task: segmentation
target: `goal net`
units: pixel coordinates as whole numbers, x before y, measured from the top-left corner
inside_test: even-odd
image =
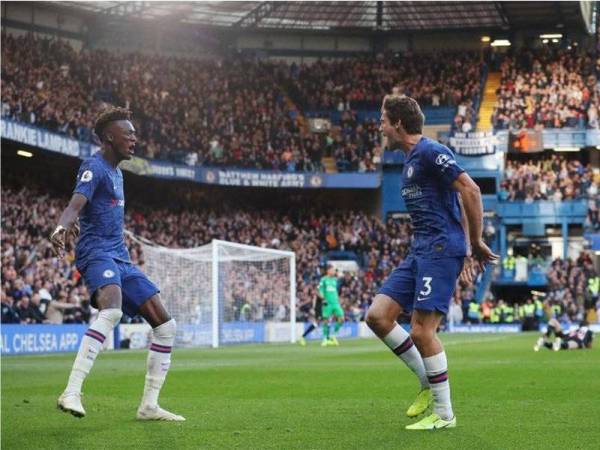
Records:
[[[295,303],[296,291],[295,256],[293,252],[269,249],[216,240],[204,246],[187,249],[175,249],[163,247],[130,235],[141,246],[144,264],[142,268],[147,275],[161,289],[161,298],[167,309],[177,322],[176,345],[189,347],[202,346],[214,346],[232,343],[275,341],[295,341]]]

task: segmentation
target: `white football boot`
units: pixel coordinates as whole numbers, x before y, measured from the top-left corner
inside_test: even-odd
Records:
[[[182,416],[172,413],[161,408],[157,405],[153,407],[148,405],[141,405],[138,409],[136,418],[139,420],[149,420],[172,421],[185,421],[186,419]]]
[[[78,418],[83,418],[86,414],[81,402],[81,394],[74,392],[68,392],[64,391],[58,399],[57,405],[63,412],[67,412]]]

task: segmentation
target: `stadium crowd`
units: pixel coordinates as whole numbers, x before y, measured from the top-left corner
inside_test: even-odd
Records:
[[[136,151],[139,156],[193,165],[220,166],[285,171],[322,171],[322,156],[335,157],[339,171],[375,171],[381,159],[380,138],[375,121],[358,123],[353,113],[348,114],[326,134],[312,133],[298,107],[348,111],[360,108],[379,109],[382,97],[392,91],[413,96],[426,106],[458,106],[464,120],[475,120],[468,113],[480,90],[480,62],[475,54],[439,54],[432,60],[413,55],[396,58],[357,59],[301,65],[240,58],[203,60],[135,53],[124,54],[85,48],[77,52],[65,41],[3,35],[2,56],[3,61],[1,116],[41,127],[88,142],[95,141],[92,131],[94,118],[108,104],[124,106],[133,110],[139,141]]]
[[[294,250],[297,258],[298,302],[313,301],[326,252],[335,250],[356,252],[364,267],[355,275],[347,274],[341,282],[341,303],[360,319],[383,279],[404,257],[410,242],[410,225],[405,221],[390,221],[385,224],[378,219],[359,212],[349,212],[341,214],[320,214],[310,211],[285,214],[276,211],[200,210],[175,211],[164,209],[133,208],[126,214],[126,227],[135,234],[169,247],[180,248],[203,245],[215,238],[258,246]],[[89,295],[74,264],[74,250],[70,250],[62,262],[53,255],[47,237],[66,203],[66,198],[51,197],[35,187],[26,188],[2,185],[2,227],[3,231],[2,252],[2,320],[7,322],[36,323],[48,321],[52,323],[76,323],[87,320],[90,314]],[[143,255],[138,244],[129,241],[131,260],[144,266]],[[262,309],[264,318],[271,318],[276,313],[274,305],[265,304]]]
[[[597,224],[597,212],[596,201],[600,184],[600,172],[589,164],[584,165],[577,159],[568,160],[563,156],[554,153],[548,157],[529,161],[507,159],[504,174],[504,178],[501,183],[499,196],[502,201],[513,201],[520,200],[528,202],[539,200],[552,200],[558,202],[565,200],[570,200],[584,198],[590,198],[590,210],[595,211],[595,219]]]
[[[289,65],[290,82],[302,103],[302,107],[308,110],[334,110],[341,111],[363,109],[379,109],[383,97],[391,92],[406,95],[416,99],[421,106],[458,106],[461,102],[478,97],[480,91],[481,67],[479,54],[466,52],[454,53],[445,52],[428,55],[406,53],[404,55],[380,54],[376,56],[334,61],[318,61],[311,64]]]
[[[500,67],[502,75],[501,85],[497,91],[497,100],[492,117],[492,122],[495,129],[547,128],[584,127],[599,129],[598,109],[600,97],[600,89],[594,70],[595,59],[583,47],[574,46],[569,49],[557,49],[545,47],[537,50],[524,49],[510,53],[505,57]]]
[[[591,322],[600,321],[600,300],[599,296],[600,276],[595,270],[591,257],[585,250],[574,260],[556,259],[548,263],[545,272],[547,280],[547,292],[533,291],[531,296],[523,303],[515,304],[490,296],[480,303],[475,300],[472,288],[463,289],[458,285],[448,316],[448,323],[457,324],[466,321],[470,323],[512,323],[519,322],[529,329],[536,330],[539,322],[555,318],[562,322],[577,323],[585,319]],[[544,261],[538,257],[529,257],[529,266],[545,266]]]
[[[140,155],[151,158],[168,159],[193,165],[199,162],[209,165],[229,165],[241,167],[287,170],[287,153],[294,155],[297,164],[309,164],[311,145],[301,138],[296,120],[292,118],[283,94],[259,63],[238,60],[210,61],[135,54],[119,54],[101,50],[83,50],[77,54],[66,42],[8,36],[2,42],[3,72],[2,115],[33,124],[86,141],[92,141],[92,122],[106,103],[127,106],[133,111],[138,128]]]
[[[553,261],[549,268],[547,275],[548,279],[548,292],[544,302],[545,309],[550,315],[564,321],[580,321],[586,318],[586,310],[600,308],[598,293],[598,278],[600,274],[596,273],[591,256],[583,251],[575,260],[570,259],[564,260],[559,258]]]
[[[355,273],[346,272],[340,280],[340,300],[349,320],[361,320],[384,279],[404,258],[410,246],[411,226],[407,219],[390,219],[386,223],[360,212],[328,213],[297,209],[284,213],[279,210],[201,209],[159,209],[134,205],[126,213],[126,228],[135,234],[167,247],[186,248],[204,245],[214,238],[263,247],[294,250],[297,260],[297,298],[299,306],[313,303],[328,251],[352,252],[358,257],[360,269]],[[1,295],[3,323],[83,323],[89,321],[92,311],[88,292],[74,264],[74,249],[70,248],[64,260],[57,259],[50,247],[47,237],[66,203],[66,198],[49,195],[38,187],[4,183],[2,190],[2,282]],[[572,320],[581,315],[583,307],[592,308],[599,298],[587,298],[589,280],[596,276],[589,256],[583,253],[576,262],[555,260],[548,271],[549,291],[547,300],[549,307],[559,302],[564,313]],[[289,307],[286,302],[279,302],[258,291],[254,298],[262,298],[259,302],[249,301],[243,286],[247,279],[237,279],[227,296],[230,304],[226,305],[229,318],[248,320],[289,318]],[[448,320],[456,323],[469,320],[469,308],[474,296],[474,288],[463,289],[458,287]],[[132,262],[144,266],[143,252],[138,243],[128,239]],[[486,238],[492,238],[495,232],[492,223],[485,223]],[[520,313],[517,309],[513,317],[517,319]],[[257,272],[253,277],[265,277]]]

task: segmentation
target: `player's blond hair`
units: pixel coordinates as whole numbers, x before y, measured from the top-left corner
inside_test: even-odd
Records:
[[[122,120],[131,120],[132,115],[131,111],[125,108],[117,107],[110,107],[103,111],[98,117],[95,123],[94,132],[101,141],[105,140],[104,139],[104,132],[107,126],[112,122]]]

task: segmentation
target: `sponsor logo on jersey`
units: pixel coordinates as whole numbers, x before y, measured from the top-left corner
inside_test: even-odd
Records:
[[[112,278],[115,274],[112,270],[108,269],[103,272],[103,277],[108,278]]]
[[[91,170],[85,170],[81,176],[81,182],[88,182],[92,180],[93,176],[93,174]]]
[[[415,184],[407,186],[406,186],[401,190],[401,194],[404,199],[414,199],[419,198],[423,196],[423,193],[420,186]]]

